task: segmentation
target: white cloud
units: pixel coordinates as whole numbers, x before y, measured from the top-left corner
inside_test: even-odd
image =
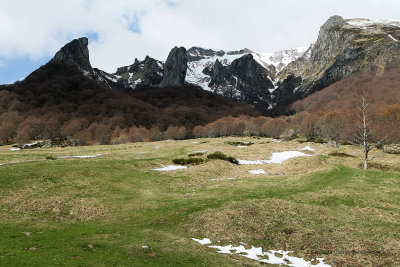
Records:
[[[0,57],[7,59],[18,58],[27,56],[33,60],[53,55],[61,46],[72,39],[90,33],[98,33],[98,40],[90,43],[91,62],[93,66],[112,72],[119,66],[131,64],[135,57],[143,58],[147,55],[160,59],[165,59],[170,49],[176,45],[190,47],[195,45],[228,49],[234,49],[246,47],[260,51],[274,51],[285,48],[308,45],[316,39],[319,28],[328,17],[335,14],[348,18],[358,17],[377,18],[395,18],[400,8],[400,0],[367,0],[361,6],[359,0],[287,0],[283,1],[271,0],[249,0],[244,4],[243,0],[203,0],[199,1],[183,0],[116,0],[112,1],[90,0],[24,0],[16,1],[0,0]],[[130,23],[135,23],[136,32],[131,31]]]
[[[7,63],[1,60],[0,61],[0,68],[5,67],[9,66],[8,65]]]

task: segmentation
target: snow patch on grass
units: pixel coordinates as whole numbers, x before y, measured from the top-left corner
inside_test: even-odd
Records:
[[[303,151],[314,151],[315,149],[310,146],[306,146],[303,148],[298,150]]]
[[[258,169],[256,170],[252,170],[248,171],[249,173],[258,175],[259,174],[266,174],[266,172],[262,169]]]
[[[206,238],[202,239],[199,239],[193,238],[191,239],[197,242],[202,245],[212,244],[210,243],[212,243],[210,239]]]
[[[241,165],[252,165],[271,164],[280,164],[289,159],[296,157],[307,156],[312,156],[298,151],[285,151],[283,152],[278,152],[272,153],[272,155],[269,160],[238,160],[240,166]]]
[[[187,169],[188,168],[184,166],[170,165],[163,165],[163,167],[161,168],[157,168],[152,170],[155,171],[171,171],[183,169]]]
[[[240,242],[241,245],[236,247],[232,245],[223,246],[213,245],[207,247],[213,248],[218,250],[217,253],[224,254],[236,254],[243,257],[254,260],[264,263],[271,264],[291,266],[298,267],[310,267],[314,266],[321,267],[331,267],[324,262],[324,258],[318,258],[307,261],[305,259],[288,255],[293,253],[293,251],[274,250],[270,250],[264,253],[262,247],[256,247],[252,246],[248,249],[243,245],[247,245],[246,243]],[[191,239],[203,245],[207,245],[212,243],[210,239],[206,238],[202,240],[193,238]],[[282,255],[282,257],[275,255]],[[318,261],[318,264],[315,262]]]
[[[86,155],[70,156],[57,156],[56,158],[60,159],[71,158],[81,158],[79,159],[88,158],[95,158],[103,155],[101,154],[94,154],[90,155]]]

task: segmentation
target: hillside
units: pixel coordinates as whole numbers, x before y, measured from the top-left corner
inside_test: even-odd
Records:
[[[322,262],[330,266],[398,266],[400,249],[398,245],[400,176],[398,155],[385,154],[375,160],[375,167],[387,169],[363,171],[358,168],[364,152],[355,146],[343,146],[338,149],[325,145],[295,141],[275,143],[269,138],[260,139],[241,137],[139,143],[122,145],[35,149],[19,151],[10,151],[11,146],[0,146],[0,230],[0,266],[7,266],[186,266],[269,266],[259,261],[281,263],[284,267],[294,260],[310,267]],[[206,158],[216,149],[240,160],[256,160],[267,159],[277,152],[300,151],[309,156],[295,157],[280,163],[257,165],[237,165],[226,161]],[[173,159],[187,157],[195,151],[202,151],[203,163],[172,171],[154,171],[164,165],[171,165]],[[234,142],[253,142],[251,146],[237,147]],[[210,244],[202,245],[192,239],[210,239]],[[230,250],[232,254],[217,253],[223,249]],[[372,151],[373,155],[379,155],[380,151]]]

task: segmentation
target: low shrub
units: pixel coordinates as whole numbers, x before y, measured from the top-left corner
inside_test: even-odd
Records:
[[[219,151],[212,153],[207,156],[208,159],[217,159],[224,160],[230,162],[234,164],[239,164],[238,160],[236,158],[229,156],[228,156],[223,153]]]
[[[224,143],[234,146],[249,146],[253,144],[255,144],[251,142],[247,142],[233,141],[227,141]]]
[[[57,160],[57,158],[53,156],[49,155],[47,157],[46,155],[46,160]]]
[[[342,145],[351,145],[353,144],[347,141],[345,141],[340,144]]]
[[[338,157],[350,157],[355,158],[355,156],[345,153],[341,152],[332,152],[327,155]]]
[[[205,152],[196,152],[188,154],[188,157],[192,157],[201,156],[207,153]]]
[[[183,165],[197,165],[202,163],[205,161],[201,158],[195,158],[191,157],[193,158],[177,158],[172,161],[174,164]]]

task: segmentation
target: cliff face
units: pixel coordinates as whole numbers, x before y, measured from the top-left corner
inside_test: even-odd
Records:
[[[293,76],[301,80],[295,93],[305,96],[310,94],[344,78],[369,70],[373,66],[377,66],[379,76],[384,70],[385,66],[392,65],[400,65],[400,22],[396,21],[373,21],[362,19],[355,19],[345,20],[339,16],[333,16],[321,27],[317,41],[310,48],[303,56],[288,65],[279,75],[281,84],[285,84],[288,77]],[[279,95],[279,89],[275,94]]]
[[[51,63],[55,63],[63,65],[72,66],[77,66],[80,70],[89,72],[93,74],[93,70],[89,58],[88,39],[85,37],[81,37],[83,38],[76,39],[67,44],[58,51],[50,62]]]
[[[174,86],[180,86],[184,84],[187,70],[187,63],[188,61],[186,53],[186,49],[183,47],[177,48],[179,47],[174,47],[170,52],[164,66],[164,73],[162,81],[160,85],[161,87]]]

